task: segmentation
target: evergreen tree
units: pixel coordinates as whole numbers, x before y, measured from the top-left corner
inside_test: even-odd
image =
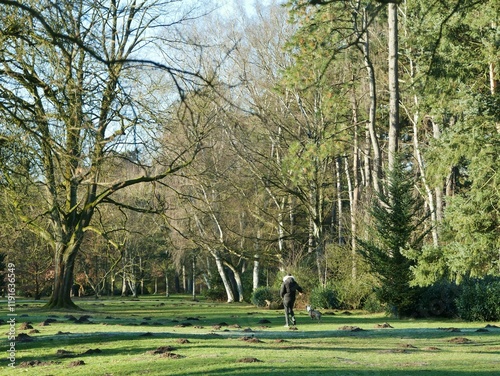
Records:
[[[500,221],[498,213],[500,212],[500,178],[498,172],[500,168],[500,133],[496,128],[500,116],[497,97],[485,95],[479,97],[477,101],[469,101],[469,112],[454,127],[446,132],[442,140],[433,144],[429,151],[429,168],[439,172],[446,166],[456,166],[457,183],[455,187],[455,195],[447,199],[447,205],[441,229],[442,239],[440,247],[424,248],[422,253],[416,253],[411,257],[419,262],[414,270],[416,281],[421,285],[429,284],[442,277],[459,281],[464,277],[482,277],[486,275],[498,275],[500,271],[498,264],[500,240]]]
[[[420,248],[426,232],[419,230],[425,218],[421,214],[422,208],[420,196],[413,191],[414,179],[410,165],[397,154],[394,168],[390,170],[384,188],[378,195],[378,199],[373,204],[371,211],[373,223],[369,230],[367,239],[359,239],[359,249],[361,253],[379,279],[380,284],[376,291],[379,300],[386,305],[389,312],[397,317],[410,315],[414,312],[417,302],[419,290],[411,285],[413,261],[405,256],[404,250],[409,248],[416,249]]]

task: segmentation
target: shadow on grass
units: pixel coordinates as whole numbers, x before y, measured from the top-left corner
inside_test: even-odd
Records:
[[[405,338],[418,339],[418,338],[443,340],[448,344],[450,338],[456,337],[456,333],[440,333],[435,330],[424,337],[419,330],[420,336],[412,336],[408,330],[399,330],[365,332],[347,333],[342,331],[322,332],[324,331],[293,333],[273,331],[247,332],[236,331],[212,332],[203,333],[143,332],[97,332],[60,335],[37,335],[32,342],[21,342],[17,344],[17,349],[26,352],[42,349],[51,349],[53,353],[35,358],[42,361],[59,359],[56,355],[57,350],[68,348],[77,354],[81,354],[88,350],[96,349],[101,345],[106,347],[102,351],[91,356],[111,356],[127,354],[141,355],[155,349],[159,345],[169,345],[185,350],[206,348],[214,351],[226,349],[240,350],[245,349],[267,350],[306,351],[310,350],[318,353],[331,352],[365,353],[387,351],[387,344],[379,346],[365,346],[361,348],[357,345],[350,347],[340,341],[317,346],[315,342],[308,344],[295,344],[293,340],[307,340],[313,338],[354,338],[375,339],[374,333],[380,338],[387,338],[394,339],[394,348],[400,343],[400,339]],[[469,353],[473,353],[476,346],[490,346],[489,353],[494,354],[500,354],[500,344],[495,340],[487,344],[488,333],[480,333],[481,337],[474,342],[475,337],[468,335],[473,341],[466,345]],[[423,349],[414,348],[407,351],[411,352],[429,352]],[[176,344],[180,339],[189,341],[185,344]],[[485,352],[478,350],[479,354]],[[109,349],[109,345],[115,348]]]
[[[424,367],[422,370],[396,370],[392,369],[372,370],[358,370],[348,371],[344,369],[338,369],[334,367],[302,367],[299,365],[295,365],[285,372],[282,369],[274,371],[269,369],[264,366],[253,365],[245,369],[237,369],[229,367],[218,369],[214,374],[219,375],[253,375],[266,376],[275,375],[298,376],[388,376],[419,376],[423,375],[442,376],[496,376],[499,372],[491,371],[479,372],[471,370],[462,372],[432,371],[426,371]],[[204,372],[190,372],[187,376],[208,375]],[[180,375],[183,373],[171,374],[171,376]]]

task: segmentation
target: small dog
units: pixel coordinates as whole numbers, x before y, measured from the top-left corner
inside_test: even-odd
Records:
[[[308,305],[309,306],[306,306],[307,311],[311,319],[317,319],[318,321],[318,323],[321,319],[322,314],[319,311],[312,309],[312,307]]]

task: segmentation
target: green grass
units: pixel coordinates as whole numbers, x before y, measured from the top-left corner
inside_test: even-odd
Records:
[[[7,356],[3,356],[0,375],[170,375],[295,375],[299,376],[326,375],[377,375],[384,376],[415,375],[456,376],[475,375],[480,376],[500,374],[500,329],[476,330],[485,328],[486,323],[469,323],[456,320],[392,320],[380,314],[372,315],[356,312],[352,314],[323,311],[322,323],[311,320],[304,310],[297,309],[298,331],[283,327],[284,319],[281,311],[262,309],[243,303],[214,303],[206,301],[194,302],[187,295],[168,298],[155,296],[132,300],[119,298],[95,300],[77,299],[76,303],[85,310],[81,312],[51,311],[42,310],[43,302],[18,300],[16,310],[17,334],[25,333],[32,337],[32,342],[16,341],[16,370],[8,367]],[[66,318],[69,313],[77,318],[83,315],[90,315],[90,323],[74,323]],[[172,346],[170,357],[149,353],[162,346]],[[41,361],[44,365],[21,367],[23,362]],[[48,326],[39,326],[47,317],[57,320]],[[23,322],[32,322],[33,329],[20,330]],[[362,331],[340,330],[345,326],[360,327]],[[7,318],[7,303],[2,301],[3,319]],[[71,352],[70,357],[59,357],[58,350]],[[386,322],[394,328],[375,328]],[[85,364],[71,367],[71,363],[80,360]],[[259,360],[254,362],[240,362],[245,358]],[[84,354],[89,350],[99,350],[93,354]],[[4,332],[8,332],[8,325],[3,324]],[[265,318],[271,323],[258,323]],[[36,329],[40,333],[29,333]],[[4,343],[8,343],[6,333]]]

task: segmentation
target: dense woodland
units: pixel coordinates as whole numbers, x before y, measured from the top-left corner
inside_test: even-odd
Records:
[[[344,0],[254,2],[250,8],[236,2],[223,6],[214,1],[134,0],[87,1],[49,0],[0,0],[0,250],[4,263],[15,263],[18,293],[36,298],[47,297],[49,307],[75,308],[72,295],[136,295],[191,292],[230,302],[248,300],[259,287],[276,287],[284,273],[293,273],[307,291],[334,291],[337,303],[351,309],[375,300],[395,314],[411,314],[422,292],[436,286],[460,285],[471,278],[494,278],[500,274],[500,0],[402,0],[396,1]]]

